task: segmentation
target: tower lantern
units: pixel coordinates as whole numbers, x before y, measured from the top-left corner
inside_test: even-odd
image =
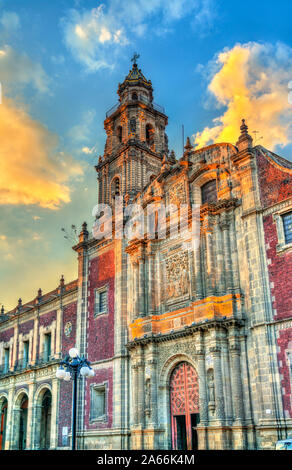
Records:
[[[132,59],[133,65],[123,82],[119,84],[118,89],[119,102],[107,112],[104,124],[107,136],[103,158],[99,160],[96,169],[98,173],[99,189],[99,202],[113,204],[115,197],[119,195],[124,197],[125,201],[130,202],[137,193],[143,189],[155,175],[159,174],[164,153],[168,154],[168,141],[165,131],[168,121],[163,107],[159,106],[153,102],[153,89],[151,80],[147,80],[136,62],[140,55],[135,53]]]

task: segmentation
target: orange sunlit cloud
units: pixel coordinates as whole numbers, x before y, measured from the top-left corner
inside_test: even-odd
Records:
[[[70,189],[69,182],[72,177],[80,177],[83,171],[81,166],[70,156],[58,151],[58,137],[52,133],[38,121],[33,119],[22,109],[16,106],[12,100],[4,99],[0,107],[0,204],[24,205],[35,204],[47,209],[57,209],[64,203],[70,202]]]
[[[219,117],[214,120],[214,127],[207,127],[202,131],[193,136],[196,147],[202,147],[214,142],[227,142],[236,143],[239,136],[239,128],[242,117],[246,119],[250,132],[254,138],[253,131],[257,131],[258,138],[263,137],[257,142],[273,150],[277,144],[283,146],[292,141],[291,125],[292,121],[292,106],[288,101],[288,84],[292,76],[292,49],[280,43],[274,46],[268,44],[248,43],[243,45],[237,44],[232,49],[219,53],[216,59],[217,71],[212,77],[208,88],[209,92],[214,96],[220,106],[226,107],[225,112]]]

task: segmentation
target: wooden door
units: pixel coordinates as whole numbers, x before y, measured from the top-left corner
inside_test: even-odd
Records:
[[[172,445],[175,450],[181,449],[182,450],[186,449],[190,450],[193,448],[195,440],[193,435],[196,431],[194,428],[194,422],[198,423],[199,405],[199,395],[198,378],[195,370],[188,362],[182,362],[176,366],[171,376],[170,383],[170,399],[171,415],[172,437]],[[194,416],[198,417],[194,420]]]

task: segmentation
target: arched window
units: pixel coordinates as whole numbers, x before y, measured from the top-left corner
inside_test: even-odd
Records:
[[[201,187],[201,191],[202,203],[203,204],[211,202],[217,202],[217,195],[216,180],[211,180],[206,183]]]
[[[136,120],[135,118],[131,118],[130,121],[130,132],[134,134],[136,133]]]
[[[120,181],[119,177],[117,177],[113,179],[112,184],[112,194],[113,198],[120,195]]]
[[[132,99],[133,101],[137,101],[138,100],[138,96],[136,92],[133,92],[132,95]]]
[[[152,182],[156,177],[153,173],[150,177],[150,182]]]
[[[122,132],[123,134],[122,126],[118,126],[117,130],[117,134],[119,142],[122,142]]]
[[[154,129],[151,124],[147,124],[146,127],[146,141],[147,145],[152,146],[154,143]]]

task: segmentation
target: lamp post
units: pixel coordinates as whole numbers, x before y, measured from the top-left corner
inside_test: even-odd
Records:
[[[72,412],[72,450],[76,450],[76,423],[77,401],[77,381],[80,376],[87,377],[94,377],[94,370],[90,367],[90,363],[87,359],[83,357],[79,357],[79,351],[75,348],[71,348],[68,355],[66,356],[64,360],[60,362],[60,366],[56,373],[56,377],[65,381],[70,381],[71,377],[73,381],[73,389]]]

